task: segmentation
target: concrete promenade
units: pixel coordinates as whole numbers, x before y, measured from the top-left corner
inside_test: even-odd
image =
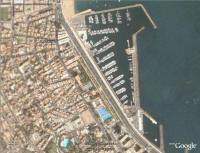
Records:
[[[134,90],[133,94],[135,102],[136,108],[141,108],[140,98],[140,94],[139,79],[139,72],[138,57],[137,42],[137,34],[134,34],[132,37],[133,41],[133,45],[134,49],[132,54],[133,70],[133,76],[134,80],[133,78],[134,84]]]

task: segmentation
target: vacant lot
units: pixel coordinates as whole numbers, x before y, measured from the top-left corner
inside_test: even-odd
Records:
[[[4,20],[2,21],[8,20],[9,16],[9,8],[5,7],[1,8],[0,9],[0,20]]]

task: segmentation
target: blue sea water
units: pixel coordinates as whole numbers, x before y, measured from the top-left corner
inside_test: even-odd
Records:
[[[191,142],[198,144],[198,148],[190,151],[196,153],[200,153],[200,95],[200,18],[199,14],[200,14],[199,2],[148,2],[145,6],[158,26],[157,31],[147,30],[140,34],[138,43],[139,49],[140,78],[141,96],[142,106],[157,119],[160,123],[164,124],[164,130],[166,151],[170,153],[180,153],[184,150],[176,149],[168,144],[171,142],[177,142],[190,144]]]
[[[180,149],[176,149],[172,146],[169,145],[169,143],[177,142],[189,144],[193,142],[197,144],[197,148],[192,150],[191,153],[200,153],[200,74],[200,6],[200,2],[178,1],[174,2],[170,1],[158,2],[160,1],[140,1],[148,11],[159,28],[155,30],[147,28],[139,34],[138,41],[140,80],[140,91],[142,107],[147,111],[161,123],[164,125],[165,147],[167,153],[183,153],[184,151]],[[90,0],[91,1],[76,0],[76,10],[79,11],[91,8],[94,10],[99,10],[137,3],[136,1],[129,1],[121,0],[121,4],[116,1]]]

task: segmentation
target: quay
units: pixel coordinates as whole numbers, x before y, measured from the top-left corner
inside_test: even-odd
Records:
[[[136,108],[141,108],[140,97],[139,79],[139,67],[138,56],[137,41],[137,34],[141,31],[144,29],[144,28],[140,30],[136,33],[136,34],[132,35],[133,44],[132,55],[132,59],[133,65],[132,63],[133,69],[132,67],[133,73],[134,90],[133,95],[134,99],[133,101],[135,102]]]

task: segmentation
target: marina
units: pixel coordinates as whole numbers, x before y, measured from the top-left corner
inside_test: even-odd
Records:
[[[155,117],[160,122],[164,124],[164,134],[169,136],[165,136],[165,148],[167,152],[179,153],[178,151],[169,145],[169,142],[176,141],[175,137],[176,137],[186,143],[192,140],[199,144],[199,136],[198,132],[199,126],[198,118],[199,110],[196,104],[184,104],[194,97],[199,97],[199,87],[196,81],[199,81],[199,68],[198,70],[199,60],[196,58],[199,54],[197,47],[199,46],[199,39],[193,39],[198,37],[198,26],[199,21],[196,14],[199,14],[198,2],[194,3],[185,2],[176,2],[172,4],[172,2],[152,2],[156,5],[152,5],[151,2],[143,2],[139,1],[135,2],[125,1],[119,3],[113,2],[109,5],[105,6],[106,2],[99,0],[98,1],[93,3],[83,2],[77,6],[78,10],[83,10],[87,8],[91,8],[99,13],[107,11],[100,11],[111,8],[122,7],[122,9],[126,9],[125,5],[131,5],[141,3],[150,11],[151,15],[158,25],[156,32],[154,30],[147,28],[142,32],[140,34],[137,41],[139,49],[139,60],[141,100],[142,107]],[[185,46],[177,44],[176,42],[180,41],[187,42],[192,45]],[[119,73],[109,76],[109,81],[123,73]],[[178,88],[184,84],[186,80],[192,80],[183,88]],[[189,152],[195,153],[199,153],[200,151],[199,147]],[[90,28],[97,29],[103,28],[98,25]],[[183,127],[172,130],[173,127],[178,127],[180,123]],[[187,122],[182,122],[182,117],[189,121]],[[153,21],[151,23],[153,27],[157,27]],[[190,12],[192,16],[188,15],[188,10],[192,10]],[[120,66],[124,64],[124,58],[121,59],[122,64]],[[175,108],[178,111],[168,111]],[[172,36],[175,41],[168,39]],[[111,13],[114,20],[116,16]],[[192,70],[195,75],[190,75]],[[181,12],[177,14],[177,8]],[[167,41],[171,45],[165,45]],[[195,31],[193,25],[196,25]],[[166,71],[166,69],[171,69],[170,71]],[[169,73],[175,74],[170,76]],[[126,35],[126,31],[124,31],[124,35]],[[152,90],[152,86],[154,86],[154,90]],[[145,127],[148,123],[144,123]],[[191,126],[187,126],[189,122]],[[166,23],[171,23],[170,26]],[[194,117],[194,120],[189,120]],[[136,21],[137,19],[131,18]],[[114,11],[117,9],[111,9]],[[175,21],[178,24],[174,24]],[[175,88],[174,85],[178,85]],[[180,95],[178,97],[174,95]],[[97,41],[98,39],[94,37]],[[196,63],[196,65],[191,65]],[[190,130],[192,125],[192,130]]]
[[[85,19],[86,19],[85,23],[88,23],[88,41],[91,45],[93,57],[107,80],[121,103],[123,107],[132,106],[138,110],[137,122],[135,126],[143,133],[143,111],[139,112],[140,105],[139,88],[139,81],[137,44],[136,37],[139,32],[143,30],[145,26],[149,26],[153,27],[147,16],[142,22],[138,15],[134,16],[134,12],[136,14],[142,10],[142,9],[135,8],[133,9],[116,10],[109,12],[103,12],[95,14],[86,15]],[[113,27],[118,30],[114,33],[113,31],[108,32],[107,30],[108,28],[112,29]],[[109,39],[109,42],[104,39],[106,35]],[[92,41],[96,42],[97,45],[94,45]],[[159,138],[158,138],[155,139],[156,143]],[[90,22],[91,18],[93,22]]]
[[[151,22],[149,22],[149,18],[144,13],[142,6],[140,7],[135,7],[131,8],[127,7],[118,10],[112,9],[108,11],[101,11],[89,14],[85,16],[85,22],[88,26],[87,33],[88,31],[88,38],[87,42],[89,42],[91,49],[91,53],[99,66],[100,69],[104,74],[107,80],[110,84],[118,97],[121,101],[122,104],[129,105],[134,105],[138,106],[139,100],[133,96],[140,94],[135,93],[134,89],[135,89],[134,77],[133,63],[135,59],[132,58],[132,54],[127,54],[125,50],[128,49],[131,53],[135,50],[129,43],[132,39],[132,35],[142,28],[142,27],[151,25]],[[145,18],[142,21],[141,18]]]

